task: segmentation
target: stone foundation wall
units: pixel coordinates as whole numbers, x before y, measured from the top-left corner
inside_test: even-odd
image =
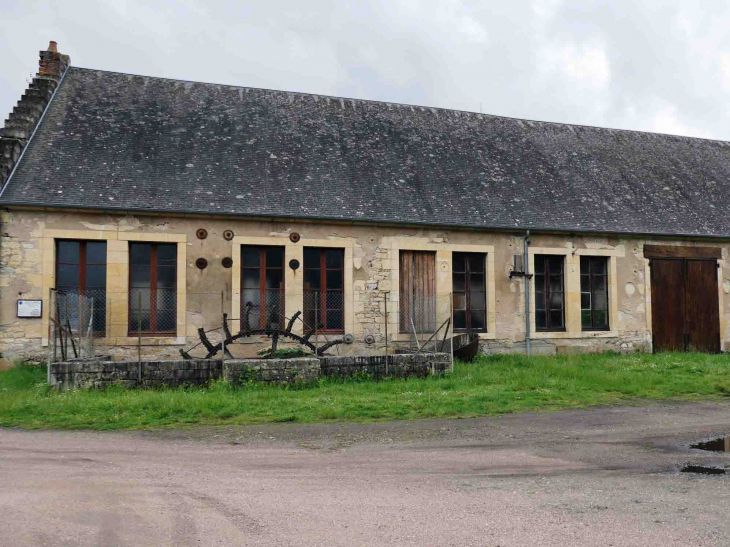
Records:
[[[321,372],[322,376],[337,378],[351,378],[363,373],[378,379],[385,377],[409,378],[414,377],[422,378],[431,375],[441,375],[450,369],[450,355],[445,353],[432,353],[428,354],[411,355],[407,354],[399,355],[387,355],[387,363],[385,355],[362,357],[326,357],[320,359]]]
[[[250,381],[269,382],[286,385],[299,382],[308,383],[316,381],[320,376],[320,360],[316,358],[293,358],[291,359],[249,359],[224,361],[223,366],[223,378],[235,385]]]
[[[139,362],[119,362],[109,361],[52,363],[50,371],[50,386],[62,389],[104,388],[115,384],[127,387],[155,387],[189,385],[203,385],[221,376],[222,362],[214,360],[178,360],[174,361],[141,362],[141,382]]]

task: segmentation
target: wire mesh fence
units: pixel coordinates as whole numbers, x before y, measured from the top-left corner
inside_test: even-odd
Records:
[[[274,289],[264,290],[244,289],[241,296],[240,323],[240,332],[260,330],[279,330],[286,321],[285,312],[285,294],[283,289]]]
[[[310,329],[316,327],[317,331],[323,333],[344,333],[345,324],[344,311],[344,295],[342,290],[330,291],[322,291],[310,290],[303,293],[303,305],[304,325],[309,326]]]
[[[177,296],[175,288],[158,288],[154,289],[146,288],[129,288],[129,320],[128,331],[130,336],[159,334],[164,335],[176,334],[177,326]]]
[[[240,317],[224,318],[226,332],[224,336],[229,344],[257,336],[265,336],[271,339],[270,349],[259,353],[266,355],[273,355],[279,347],[279,343],[299,345],[305,353],[317,354],[322,348],[335,347],[343,342],[344,330],[344,300],[343,291],[309,291],[289,296],[302,304],[300,309],[287,312],[287,303],[284,291],[279,289],[243,290],[241,296]]]
[[[453,335],[453,309],[452,294],[431,295],[411,294],[400,294],[398,300],[397,310],[398,316],[398,337],[401,341],[404,335],[408,335],[409,344],[407,348],[400,347],[401,350],[420,351],[445,351],[449,337]]]
[[[49,354],[53,362],[77,359],[86,359],[94,357],[97,351],[97,340],[105,338],[108,321],[108,313],[111,308],[104,289],[66,290],[51,290],[50,297]]]
[[[188,344],[178,350],[184,358],[243,358],[291,355],[348,356],[379,356],[397,353],[449,352],[454,331],[451,294],[424,297],[375,292],[359,304],[346,300],[343,290],[322,291],[314,290],[286,294],[281,288],[241,292],[240,308],[231,314],[225,313],[231,295],[220,294],[220,319],[197,329],[198,337],[188,335]],[[132,357],[133,350],[122,350],[111,345],[137,346],[136,359],[140,361],[146,337],[173,336],[177,334],[177,293],[172,289],[129,288],[127,303],[113,305],[104,290],[52,290],[50,299],[49,358],[52,362],[97,358],[113,353]],[[113,311],[118,315],[117,321],[113,321]]]

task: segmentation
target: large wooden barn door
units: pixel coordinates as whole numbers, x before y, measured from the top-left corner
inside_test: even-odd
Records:
[[[688,289],[686,295],[686,319],[689,326],[688,330],[687,351],[714,352],[720,352],[719,307],[718,296],[717,265],[715,261],[701,260],[686,260],[686,276]]]
[[[652,321],[654,351],[694,351],[715,353],[720,351],[720,334],[719,307],[716,257],[720,250],[712,248],[656,247],[647,246],[644,253],[651,261]],[[691,255],[675,257],[671,254],[680,254]]]
[[[651,263],[652,317],[653,339],[653,347],[655,352],[666,351],[685,351],[685,296],[684,261],[672,259],[653,259]]]

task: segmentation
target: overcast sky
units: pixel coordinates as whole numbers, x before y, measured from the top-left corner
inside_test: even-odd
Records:
[[[730,3],[725,0],[481,0],[377,0],[365,1],[325,0],[117,0],[79,1],[2,0],[0,43],[0,114],[5,119],[37,69],[38,51],[55,39],[76,66],[155,76],[442,107],[523,118],[670,133],[730,140]]]

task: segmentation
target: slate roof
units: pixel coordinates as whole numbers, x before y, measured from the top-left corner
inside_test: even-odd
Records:
[[[36,135],[0,200],[0,205],[16,205],[322,219],[510,229],[715,236],[730,236],[730,142],[523,120],[449,110],[137,76],[70,67]]]

